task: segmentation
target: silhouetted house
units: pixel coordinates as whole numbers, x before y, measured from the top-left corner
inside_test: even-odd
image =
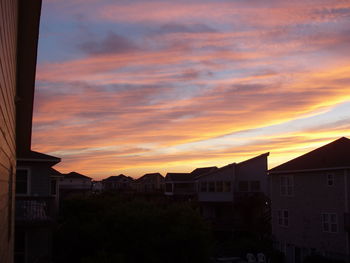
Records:
[[[194,169],[191,173],[194,177],[196,177],[206,174],[210,172],[212,172],[218,169],[216,166],[212,166],[214,167],[206,167],[198,168]]]
[[[349,245],[350,223],[349,208],[350,194],[350,140],[343,137],[274,168],[269,171],[271,183],[272,221],[272,232],[275,239],[275,246],[286,254],[287,263],[302,262],[305,256],[312,254],[318,254],[337,259],[350,260]]]
[[[92,178],[89,177],[76,172],[71,172],[67,174],[63,174],[63,178],[60,179],[59,186],[61,198],[74,197],[72,196],[81,195],[87,195],[91,194],[92,190]]]
[[[134,179],[128,176],[126,176],[122,174],[121,174],[117,176],[111,176],[107,178],[102,180],[103,188],[104,191],[114,191],[119,192],[130,191],[132,188],[132,184],[134,180]]]
[[[36,62],[36,55],[38,36],[40,12],[41,1],[11,0],[0,0],[0,37],[1,41],[0,50],[0,150],[0,263],[12,263],[14,251],[14,228],[15,186],[16,156],[21,150],[30,150],[30,144],[25,138],[30,138],[31,134],[31,121],[33,102],[34,85]],[[22,122],[22,126],[17,125]],[[22,127],[26,127],[25,131]]]
[[[236,211],[236,205],[246,202],[250,198],[265,198],[268,192],[267,177],[267,159],[269,152],[239,163],[233,163],[225,166],[218,169],[214,169],[197,177],[196,178],[198,193],[198,202],[200,203],[201,213],[204,218],[208,219],[218,227],[223,229],[238,226],[243,217]]]
[[[15,219],[16,242],[15,257],[15,262],[49,262],[51,257],[51,253],[53,226],[55,225],[58,208],[58,199],[57,182],[61,176],[59,172],[51,167],[60,162],[60,158],[33,151],[29,151],[20,155],[17,159],[16,190]]]
[[[189,173],[167,173],[166,177],[165,178],[165,195],[183,199],[194,198],[196,195],[196,189],[194,180],[195,176],[193,174]]]
[[[159,173],[148,173],[137,179],[133,182],[133,188],[136,192],[145,193],[152,193],[163,192],[164,190],[164,177]]]

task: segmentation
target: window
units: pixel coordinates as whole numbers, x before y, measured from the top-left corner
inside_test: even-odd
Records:
[[[29,194],[29,170],[27,169],[18,169],[16,173],[16,194],[19,194],[24,195]]]
[[[332,233],[336,233],[338,230],[338,225],[337,214],[335,213],[323,213],[322,215],[322,219],[323,231],[325,232]]]
[[[207,192],[208,188],[207,190],[207,182],[200,182],[200,192]]]
[[[56,189],[57,181],[53,179],[52,181],[51,179],[51,195],[56,195]]]
[[[327,174],[327,185],[329,186],[333,186],[334,184],[334,174]]]
[[[231,182],[229,181],[225,181],[224,184],[224,192],[231,192]]]
[[[223,192],[223,182],[221,181],[217,181],[216,184],[216,192]]]
[[[288,227],[289,225],[289,211],[287,210],[279,210],[278,209],[277,214],[278,225],[285,227]]]
[[[280,176],[280,187],[281,195],[284,196],[290,196],[294,195],[294,180],[293,176],[290,175]]]
[[[250,191],[253,192],[259,192],[260,190],[260,181],[252,181],[250,184]]]
[[[168,192],[173,192],[173,185],[170,183],[166,183],[165,186],[165,191]]]
[[[249,186],[248,181],[239,181],[238,184],[238,191],[241,192],[248,192],[249,190]]]
[[[215,182],[209,182],[209,192],[215,192]]]

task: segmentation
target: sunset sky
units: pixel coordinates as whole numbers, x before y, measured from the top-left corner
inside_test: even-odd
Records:
[[[240,161],[270,151],[269,163],[270,168],[340,137],[350,137],[350,0],[304,0],[296,1],[274,0],[168,0],[109,0],[43,0],[35,98],[32,149],[59,157],[63,160],[56,168],[62,172],[76,171],[98,179],[122,173],[135,177],[151,172],[188,172],[197,167],[218,166]]]

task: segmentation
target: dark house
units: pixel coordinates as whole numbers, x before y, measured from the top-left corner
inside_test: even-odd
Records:
[[[103,190],[106,191],[112,191],[121,192],[130,191],[132,188],[132,184],[134,180],[134,179],[128,176],[126,176],[122,174],[121,174],[117,176],[111,176],[107,178],[102,180]]]
[[[136,192],[145,193],[159,193],[164,191],[164,177],[159,173],[148,173],[135,180],[133,183],[133,188]]]
[[[196,195],[196,189],[194,179],[195,177],[196,176],[190,173],[167,173],[166,177],[165,178],[165,195],[170,196],[174,198],[185,199],[191,199],[195,197]]]
[[[343,137],[339,139],[269,170],[269,175],[271,183],[272,225],[272,232],[275,239],[275,247],[285,254],[287,263],[295,263],[302,262],[307,255],[318,254],[330,258],[350,262],[350,201],[350,142],[348,138]]]
[[[71,172],[67,174],[63,174],[63,178],[60,178],[59,185],[59,189],[61,198],[67,198],[79,195],[87,195],[91,194],[92,190],[92,178],[89,177],[76,172]]]
[[[198,200],[200,207],[202,216],[213,223],[215,230],[223,231],[234,230],[243,230],[252,226],[254,220],[259,220],[256,216],[263,214],[267,211],[267,207],[263,206],[254,208],[254,205],[249,205],[250,199],[253,203],[260,198],[266,199],[268,194],[267,171],[267,158],[270,153],[266,153],[239,163],[232,163],[223,167],[208,172],[196,177],[196,181],[198,192]],[[252,212],[248,219],[241,212],[245,210],[251,210]],[[249,219],[252,224],[247,224]]]

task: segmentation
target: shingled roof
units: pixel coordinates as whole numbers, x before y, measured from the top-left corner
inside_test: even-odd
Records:
[[[269,170],[269,173],[274,173],[290,171],[308,170],[333,168],[343,168],[345,167],[350,168],[350,139],[343,137],[312,151],[289,161],[274,168]]]

